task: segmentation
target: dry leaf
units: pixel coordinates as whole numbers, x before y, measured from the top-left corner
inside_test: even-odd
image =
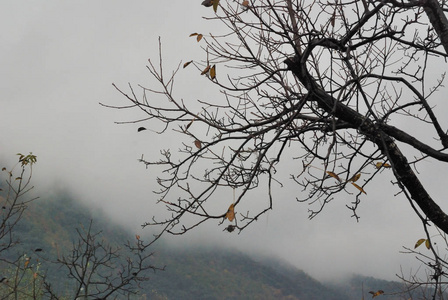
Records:
[[[422,243],[426,241],[426,239],[419,239],[416,243],[414,247],[414,249],[415,249],[421,245]]]
[[[366,194],[367,194],[363,189],[363,188],[356,184],[352,182],[353,187],[354,186],[363,193]]]
[[[247,7],[249,6],[249,1],[248,0],[244,0],[242,3],[242,6]]]
[[[384,294],[384,291],[380,290],[376,291],[378,292],[370,291],[369,292],[371,295],[372,293],[372,298],[376,298],[374,297]]]
[[[425,244],[426,248],[429,249],[430,249],[431,246],[430,243],[429,239],[426,239]]]
[[[209,64],[202,72],[201,75],[203,75],[207,73],[210,69],[211,68]]]
[[[189,124],[188,123],[185,129],[186,132],[193,123],[195,119],[192,119]]]
[[[217,66],[213,65],[210,70],[210,77],[212,80],[215,79],[216,75],[216,67]]]
[[[196,36],[199,34],[197,33],[193,33],[189,35],[189,37]]]
[[[382,167],[385,168],[391,168],[391,165],[386,163],[381,162],[377,162],[375,165],[378,169]]]
[[[213,4],[213,8],[215,13],[217,12],[217,9],[219,4],[219,0],[212,0]]]
[[[197,37],[197,42],[198,42],[202,39],[203,35],[202,34],[198,34]]]
[[[332,177],[336,179],[340,182],[342,182],[342,181],[337,174],[334,173],[330,171],[326,171],[327,174]]]
[[[192,64],[192,59],[191,61],[184,63],[183,68],[186,68],[191,62]]]
[[[144,127],[139,127],[138,129],[138,133],[139,132],[146,130],[146,128]]]
[[[333,28],[335,25],[336,11],[337,10],[335,10],[332,15],[330,19],[330,23],[332,26]]]
[[[197,140],[196,139],[194,143],[195,145],[199,150],[201,147],[201,141]]]
[[[231,204],[229,207],[225,217],[231,222],[233,221],[235,217],[234,208],[234,204]]]
[[[213,0],[204,0],[201,4],[206,7],[209,7],[213,5]]]
[[[227,230],[229,232],[233,232],[234,231],[236,226],[232,225],[230,225],[224,229]]]
[[[359,173],[355,175],[350,179],[348,179],[350,180],[348,181],[355,182],[360,178],[361,174]]]

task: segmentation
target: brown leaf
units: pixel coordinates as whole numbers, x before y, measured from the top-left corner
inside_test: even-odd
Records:
[[[426,239],[425,244],[426,248],[429,249],[430,249],[431,246],[430,243],[429,239]]]
[[[207,73],[210,69],[211,68],[209,64],[202,72],[201,75],[203,75]]]
[[[229,207],[225,217],[231,222],[233,221],[235,217],[234,208],[234,204],[231,204]]]
[[[213,9],[216,14],[217,10],[219,4],[219,0],[212,0],[213,2]]]
[[[193,123],[195,119],[192,119],[189,124],[188,123],[185,129],[186,132]]]
[[[330,171],[326,171],[327,174],[332,177],[336,179],[340,182],[342,182],[342,181],[337,174],[334,173]]]
[[[247,7],[249,7],[249,1],[248,0],[244,0],[242,3],[242,6]]]
[[[194,143],[195,145],[198,149],[201,149],[201,141],[197,140],[196,139]]]
[[[363,188],[356,184],[352,182],[353,187],[354,186],[363,193],[366,194],[367,194],[363,189]]]
[[[28,268],[26,267],[28,266],[30,262],[30,258],[26,258],[24,265],[24,268]]]
[[[197,37],[197,42],[199,42],[203,37],[203,35],[202,34],[198,34]]]
[[[380,162],[378,162],[375,164],[376,168],[380,169],[381,167],[386,168],[391,168],[391,165],[386,163]]]
[[[353,176],[353,177],[349,179],[349,181],[354,182],[355,182],[360,178],[361,174],[359,173]]]
[[[189,35],[189,37],[196,36],[199,34],[197,33],[193,33]]]
[[[332,26],[333,28],[335,25],[336,11],[337,10],[335,10],[332,15],[330,19],[330,23]]]
[[[190,64],[192,63],[192,59],[191,61],[184,63],[183,68],[185,68]]]
[[[217,66],[213,65],[210,70],[210,77],[212,80],[215,79],[216,75],[216,67]]]
[[[213,4],[213,0],[204,0],[201,4],[206,7],[211,7]]]

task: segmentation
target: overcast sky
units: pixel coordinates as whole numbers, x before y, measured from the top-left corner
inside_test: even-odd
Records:
[[[101,107],[98,102],[109,104],[126,104],[125,100],[112,88],[112,83],[125,88],[128,82],[146,85],[149,77],[146,67],[148,58],[156,59],[158,55],[158,36],[162,37],[165,59],[168,69],[198,56],[199,47],[188,35],[193,32],[210,31],[209,25],[200,16],[212,14],[212,10],[201,6],[199,1],[176,0],[172,1],[8,1],[4,0],[0,14],[2,36],[0,43],[1,78],[0,83],[0,157],[2,164],[11,164],[17,152],[32,152],[39,157],[35,170],[35,186],[42,199],[51,188],[65,188],[81,197],[84,202],[103,208],[112,218],[136,231],[142,223],[162,209],[155,206],[156,196],[150,192],[156,187],[153,174],[136,161],[141,155],[150,156],[159,155],[158,145],[163,137],[152,135],[149,131],[137,133],[137,125],[115,125],[114,121],[132,120],[138,116],[137,112],[122,112]],[[414,256],[399,254],[403,246],[412,247],[416,240],[423,237],[421,226],[405,199],[393,195],[398,191],[390,185],[391,178],[385,173],[383,178],[370,187],[359,211],[361,218],[359,224],[352,219],[344,203],[332,202],[323,213],[311,221],[307,219],[307,205],[294,202],[298,189],[285,188],[277,197],[274,209],[240,235],[227,233],[215,223],[211,223],[186,236],[169,238],[180,246],[201,243],[234,247],[249,253],[280,256],[320,280],[351,272],[391,279],[400,271],[400,265],[406,271],[416,266]],[[197,99],[207,97],[207,83],[204,77],[184,75],[183,80],[178,81],[179,90],[186,93],[185,98]]]

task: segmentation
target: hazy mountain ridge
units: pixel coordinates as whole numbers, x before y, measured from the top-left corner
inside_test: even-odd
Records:
[[[316,299],[341,300],[362,299],[363,294],[366,299],[370,298],[369,290],[383,289],[387,294],[393,292],[389,289],[393,286],[396,293],[402,286],[396,282],[390,282],[367,277],[354,276],[348,283],[333,285],[320,283],[302,271],[275,260],[254,259],[247,255],[236,251],[206,247],[187,248],[183,249],[168,247],[162,242],[154,247],[153,264],[158,267],[166,266],[166,270],[149,274],[151,279],[145,285],[142,295],[146,294],[151,299],[289,299],[312,300]],[[30,205],[16,231],[23,244],[13,253],[32,253],[33,249],[40,248],[44,249],[44,255],[49,259],[57,257],[57,252],[68,251],[76,239],[76,227],[87,226],[94,217],[95,232],[101,229],[104,239],[110,243],[120,245],[136,237],[132,234],[112,223],[98,213],[90,213],[89,209],[65,193],[46,200],[40,199]],[[62,275],[50,268],[47,274],[49,278],[61,278]],[[382,295],[381,299],[403,299],[397,296]]]

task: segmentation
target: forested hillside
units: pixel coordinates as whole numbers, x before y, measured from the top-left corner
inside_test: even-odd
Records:
[[[149,279],[142,284],[139,294],[135,299],[303,299],[307,300],[317,299],[340,300],[361,299],[363,291],[366,298],[370,298],[369,291],[385,290],[382,299],[402,299],[401,297],[389,295],[402,289],[400,284],[356,276],[344,285],[325,285],[313,279],[302,271],[275,260],[254,259],[248,254],[203,246],[195,248],[176,249],[166,246],[162,241],[149,250],[154,253],[150,258],[151,264],[164,270],[151,271],[147,272]],[[79,238],[79,231],[85,230],[93,219],[92,233],[101,232],[99,236],[101,242],[121,247],[129,240],[135,240],[135,235],[112,223],[102,216],[101,212],[93,212],[64,192],[47,199],[39,199],[29,205],[15,232],[22,242],[7,253],[9,258],[25,256],[29,259],[30,267],[37,269],[39,273],[45,275],[47,281],[52,284],[52,288],[64,296],[69,294],[74,279],[68,276],[67,270],[54,263],[58,258],[71,253]],[[1,276],[6,279],[12,272],[3,270]]]

